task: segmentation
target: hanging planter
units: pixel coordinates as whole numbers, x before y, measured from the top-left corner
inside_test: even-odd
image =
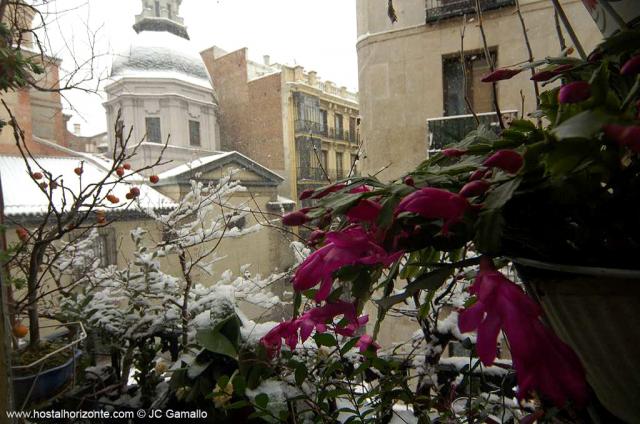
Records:
[[[640,302],[640,271],[574,266],[566,266],[519,258],[514,260],[519,274],[527,287],[527,291],[539,301],[545,313],[545,317],[556,333],[576,351],[586,369],[588,381],[605,407],[619,418],[629,422],[640,422],[640,406],[637,389],[640,385],[640,368],[636,365],[640,354],[640,346],[637,342],[636,328],[640,328],[640,317],[637,312],[637,306]]]

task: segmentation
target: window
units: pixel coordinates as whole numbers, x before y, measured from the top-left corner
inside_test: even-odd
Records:
[[[147,141],[153,143],[162,143],[161,128],[161,122],[159,117],[147,117],[145,120]]]
[[[191,120],[189,122],[189,135],[190,145],[193,146],[200,146],[201,144],[200,133],[200,122]]]
[[[160,17],[160,3],[159,1],[155,1],[155,15],[156,17]]]
[[[172,19],[172,13],[171,4],[167,4],[167,10],[168,18],[171,19]]]
[[[322,162],[321,164],[325,171],[327,170],[328,160],[328,151],[324,150],[322,152],[321,158]]]
[[[322,134],[327,135],[328,127],[328,115],[326,110],[321,109],[320,111],[321,115],[322,122],[322,126],[321,128]]]
[[[355,138],[356,132],[356,118],[354,117],[350,117],[349,120],[349,141],[351,142],[355,142],[356,136]]]
[[[340,114],[336,113],[334,117],[334,123],[336,138],[341,139],[343,134],[343,116]]]
[[[343,160],[343,156],[344,156],[342,152],[336,152],[336,175],[338,179],[340,179],[345,177],[344,173]]]
[[[444,91],[443,95],[445,116],[451,116],[471,113],[465,98],[465,94],[471,106],[476,113],[490,112],[493,110],[492,89],[492,84],[481,83],[482,76],[488,73],[490,68],[488,63],[483,53],[467,53],[464,59],[465,60],[464,77],[459,55],[454,56],[447,58],[443,58],[443,85]],[[492,58],[495,62],[495,53],[492,53]]]

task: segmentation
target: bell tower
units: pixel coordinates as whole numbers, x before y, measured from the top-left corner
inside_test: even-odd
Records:
[[[138,33],[142,31],[167,31],[184,38],[189,39],[186,27],[185,28],[183,18],[179,16],[179,10],[182,0],[142,0],[142,12],[135,17],[136,21],[133,28]]]

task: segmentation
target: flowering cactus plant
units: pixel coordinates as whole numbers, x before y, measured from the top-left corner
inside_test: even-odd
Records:
[[[536,393],[541,399],[562,407],[569,401],[579,407],[589,401],[585,373],[576,354],[541,322],[541,309],[519,286],[504,276],[495,264],[503,258],[523,257],[569,264],[637,268],[640,249],[640,226],[636,225],[640,210],[640,89],[640,31],[625,31],[603,42],[585,61],[569,57],[549,58],[512,69],[499,69],[482,79],[490,83],[510,78],[528,68],[535,68],[531,78],[535,83],[554,84],[540,95],[540,108],[531,116],[538,121],[516,120],[498,135],[482,126],[459,142],[425,160],[416,170],[399,180],[386,184],[372,177],[351,178],[315,191],[305,191],[301,197],[314,200],[313,207],[287,214],[282,221],[288,225],[302,225],[312,230],[308,244],[317,248],[301,265],[293,278],[293,287],[322,305],[280,325],[263,338],[262,345],[275,352],[284,340],[293,349],[301,336],[305,340],[313,330],[322,333],[337,314],[345,314],[340,331],[351,333],[365,321],[357,316],[369,299],[377,301],[380,319],[391,306],[426,293],[430,302],[434,292],[454,277],[457,269],[479,265],[473,284],[468,289],[471,297],[459,312],[458,328],[462,332],[477,331],[476,354],[486,367],[495,362],[499,332],[506,336],[518,378],[518,397],[522,399]],[[360,345],[376,347],[375,338],[363,334]],[[405,281],[404,291],[394,295],[394,284]]]

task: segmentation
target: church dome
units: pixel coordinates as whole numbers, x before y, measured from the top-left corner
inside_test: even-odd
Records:
[[[191,45],[188,39],[168,31],[142,30],[134,38],[128,49],[121,53],[114,56],[112,65],[111,78],[118,79],[124,77],[157,78],[172,78],[182,80],[208,88],[212,88],[208,72],[200,55]]]

